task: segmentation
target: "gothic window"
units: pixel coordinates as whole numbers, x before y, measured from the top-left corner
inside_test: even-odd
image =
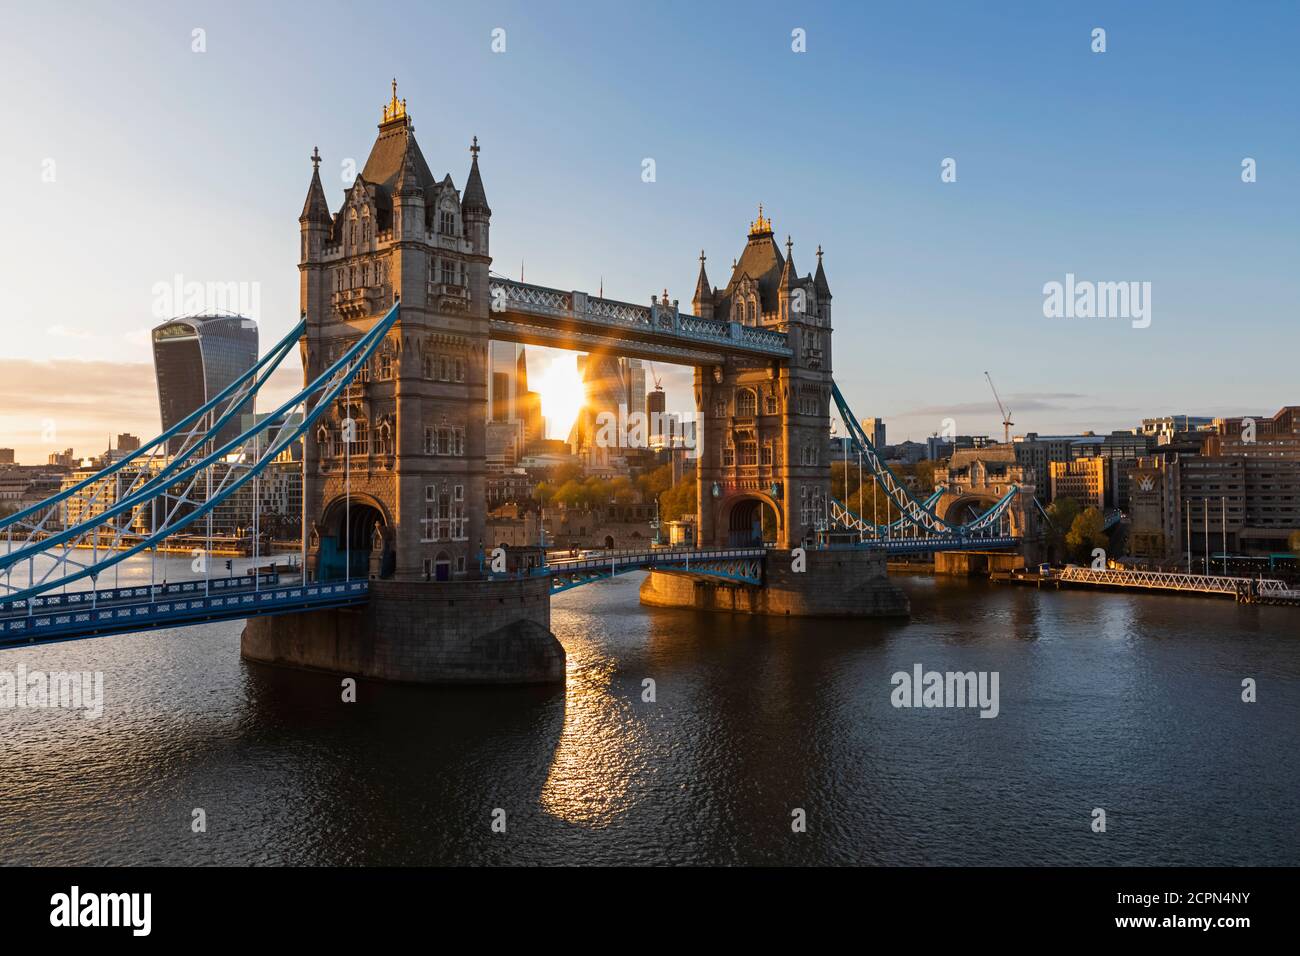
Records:
[[[444,259],[441,264],[441,282],[446,285],[452,285],[456,284],[456,266],[455,261]]]
[[[377,379],[381,381],[391,380],[393,376],[393,355],[386,353],[381,353],[378,357]]]
[[[719,419],[727,417],[727,403],[725,398],[719,397],[714,401],[714,417]]]
[[[376,431],[375,448],[375,454],[384,456],[392,455],[394,451],[392,437],[392,427],[390,422],[385,421],[380,423]]]
[[[436,510],[437,490],[435,485],[425,485],[425,504],[421,521],[421,541],[437,541],[437,529]]]
[[[436,365],[436,357],[429,353],[425,353],[422,358],[422,375],[427,379],[432,379],[435,377]]]
[[[738,391],[736,401],[736,411],[737,417],[744,418],[750,418],[755,416],[757,412],[757,401],[755,393],[751,390],[747,389],[742,389]]]
[[[777,397],[774,393],[770,393],[765,396],[765,414],[770,415],[777,415],[779,410]]]
[[[443,381],[448,381],[451,377],[451,363],[450,358],[444,355],[439,357],[439,379]]]
[[[368,287],[371,283],[371,270],[370,263],[366,262],[363,266],[362,276],[363,280],[362,283],[363,287]]]
[[[363,419],[355,419],[354,439],[350,452],[353,455],[360,455],[364,456],[369,454],[369,444],[368,423]]]
[[[739,446],[739,464],[742,466],[752,466],[757,464],[757,447],[755,442],[742,442]]]
[[[733,467],[735,463],[735,449],[730,446],[725,446],[723,449],[723,457],[722,466],[728,468]]]
[[[773,465],[773,447],[769,444],[765,444],[761,450],[761,465],[769,467]]]
[[[462,384],[465,380],[465,374],[466,368],[464,358],[456,357],[454,365],[455,377],[455,381]]]
[[[426,455],[432,455],[437,454],[437,436],[436,429],[432,426],[425,426],[424,431],[424,437],[423,450]]]
[[[443,235],[452,236],[456,235],[456,226],[454,213],[448,210],[441,211],[440,231]]]

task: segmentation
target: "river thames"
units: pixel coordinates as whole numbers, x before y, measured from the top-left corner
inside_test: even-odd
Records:
[[[636,575],[573,590],[554,599],[552,628],[569,653],[565,688],[443,689],[360,682],[357,703],[343,703],[337,675],[289,671],[240,661],[238,621],[0,652],[0,671],[103,671],[105,712],[96,720],[66,709],[0,709],[0,862],[7,864],[1300,864],[1300,612],[1177,597],[1042,591],[927,577],[900,577],[914,604],[910,622],[767,619],[642,608]],[[998,672],[997,718],[981,719],[976,709],[898,709],[891,704],[892,673],[925,670]],[[1257,681],[1258,703],[1242,702],[1244,678]],[[1106,833],[1092,832],[1093,809],[1105,809]],[[196,807],[205,811],[207,832],[191,832]],[[793,812],[806,813],[806,832],[792,832]],[[148,563],[137,563],[128,576],[148,581]],[[654,680],[655,702],[643,700],[645,679]],[[497,809],[504,810],[505,833],[491,827]]]

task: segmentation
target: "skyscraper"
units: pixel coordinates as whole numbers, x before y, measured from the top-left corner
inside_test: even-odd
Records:
[[[627,388],[627,404],[629,416],[636,414],[644,415],[647,410],[646,372],[642,360],[633,358],[627,358],[622,360]]]
[[[878,451],[883,451],[886,446],[886,425],[882,418],[863,418],[862,427],[867,437]]]
[[[257,362],[258,350],[258,330],[254,321],[238,316],[213,315],[178,318],[167,321],[153,329],[152,336],[162,429],[167,430],[214,397]],[[231,440],[240,434],[240,414],[236,414],[221,430],[217,437],[218,445]],[[184,439],[179,435],[169,440],[168,452],[174,454],[180,450]],[[255,401],[251,397],[239,410],[241,414],[253,414]]]

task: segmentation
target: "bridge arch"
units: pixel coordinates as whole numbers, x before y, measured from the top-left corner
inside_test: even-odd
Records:
[[[353,493],[349,499],[338,495],[325,507],[319,527],[319,549],[317,561],[317,580],[335,580],[349,576],[353,578],[365,578],[373,574],[379,577],[391,577],[396,563],[392,518],[385,505],[372,495]]]
[[[780,540],[783,529],[783,519],[780,504],[770,496],[759,492],[746,492],[726,499],[719,503],[715,515],[715,527],[725,529],[726,545],[733,547],[747,547]]]
[[[987,491],[966,491],[943,496],[934,509],[937,514],[950,524],[958,526],[970,523],[1001,501],[1007,489],[994,489]],[[1004,513],[1005,527],[1010,535],[1022,536],[1027,533],[1026,523],[1031,517],[1024,512],[1025,500],[1023,490],[1020,496],[1010,502]]]

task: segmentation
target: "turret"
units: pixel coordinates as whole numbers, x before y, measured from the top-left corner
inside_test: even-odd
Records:
[[[796,279],[797,273],[793,266],[792,245],[792,238],[787,235],[786,250],[786,255],[778,286],[779,315],[782,321],[788,322],[795,318],[792,313],[803,313],[807,311],[807,303],[802,301],[802,294],[796,294]]]
[[[321,160],[318,148],[314,148],[311,160],[313,164],[313,172],[309,189],[299,221],[302,240],[300,254],[300,262],[304,263],[320,260],[322,247],[330,231],[332,219],[319,175],[319,165]]]
[[[473,251],[477,254],[485,256],[489,255],[489,234],[491,211],[487,201],[478,163],[479,146],[475,135],[470,150],[472,157],[471,169],[467,179],[462,201],[462,216],[465,227],[465,234],[472,244]]]
[[[814,278],[814,288],[817,294],[819,307],[819,313],[822,320],[822,324],[828,327],[831,325],[831,293],[822,262],[823,252],[820,244],[817,249],[818,266]]]
[[[424,191],[420,184],[414,161],[414,139],[408,135],[402,165],[393,187],[394,231],[395,237],[399,239],[414,239],[423,237],[425,218],[425,202]]]
[[[706,257],[702,248],[700,255],[700,269],[693,301],[693,307],[695,315],[702,318],[713,318],[713,295],[705,269]]]

